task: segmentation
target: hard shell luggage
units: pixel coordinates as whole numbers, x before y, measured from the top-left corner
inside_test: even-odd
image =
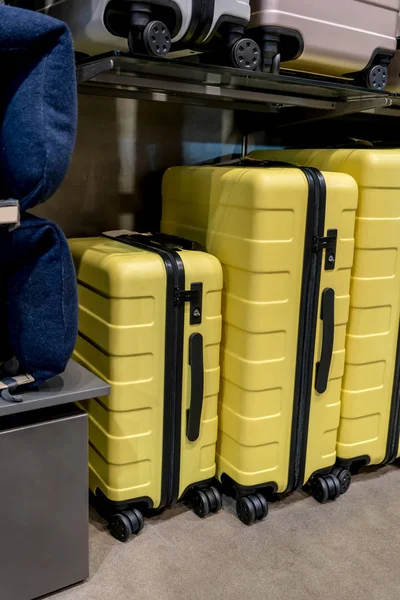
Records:
[[[227,490],[236,493],[238,517],[247,524],[264,517],[267,511],[265,497],[274,492],[287,493],[310,482],[315,497],[321,501],[338,497],[350,484],[350,475],[346,470],[331,472],[336,460],[336,441],[339,422],[341,379],[343,374],[345,333],[348,316],[350,275],[353,259],[355,213],[358,193],[355,181],[347,175],[320,172],[314,169],[294,168],[290,165],[261,163],[257,166],[254,162],[240,166],[209,166],[172,168],[166,173],[163,183],[163,231],[191,237],[203,245],[221,261],[224,270],[222,379],[219,403],[219,439],[217,451],[217,476]]]
[[[338,463],[357,470],[360,466],[385,464],[394,461],[399,455],[400,405],[399,387],[400,369],[399,321],[400,313],[400,150],[370,149],[343,149],[339,150],[295,150],[253,153],[257,157],[288,160],[322,169],[347,173],[353,176],[359,185],[359,201],[356,219],[355,256],[351,282],[350,311],[346,344],[346,360],[342,391],[342,406],[337,448]]]
[[[80,317],[75,359],[111,384],[109,397],[91,400],[84,408],[89,414],[89,458],[90,488],[95,505],[109,522],[112,534],[123,542],[143,527],[143,511],[168,507],[183,497],[191,501],[197,514],[203,516],[221,509],[221,494],[211,485],[215,472],[215,447],[217,439],[217,397],[219,389],[219,353],[221,333],[221,304],[222,270],[216,258],[203,252],[191,250],[192,244],[165,236],[152,236],[114,232],[111,239],[106,237],[69,240],[78,276]]]
[[[185,56],[207,49],[226,47],[228,51],[227,59],[231,65],[249,70],[254,70],[260,67],[260,49],[252,39],[244,39],[244,32],[250,20],[250,0],[148,0],[144,1],[128,0],[68,0],[62,3],[56,1],[49,6],[49,14],[67,22],[72,31],[76,50],[90,55],[117,49],[127,51],[129,46],[132,53],[147,54],[151,56]]]
[[[356,78],[357,82],[365,84],[372,89],[384,89],[387,82],[388,67],[396,49],[396,34],[400,8],[400,0],[320,0],[316,2],[311,0],[251,0],[252,13],[250,26],[256,39],[260,39],[261,49],[264,55],[264,64],[267,71],[278,72],[280,63],[286,69],[333,76]]]

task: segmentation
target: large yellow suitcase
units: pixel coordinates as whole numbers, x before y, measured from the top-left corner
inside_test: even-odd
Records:
[[[166,173],[163,183],[163,231],[189,237],[205,245],[221,262],[224,270],[222,379],[219,406],[220,429],[217,451],[217,475],[222,484],[236,494],[238,517],[247,524],[266,515],[265,496],[272,492],[286,493],[310,482],[315,496],[320,501],[336,498],[349,484],[349,472],[341,473],[342,485],[336,474],[331,472],[336,460],[336,441],[340,410],[340,393],[344,362],[344,345],[349,306],[350,273],[353,261],[355,213],[358,195],[357,185],[351,176],[279,165],[254,166],[247,163],[240,166],[209,166],[172,168]]]
[[[399,387],[400,369],[399,332],[400,302],[400,150],[376,149],[338,149],[334,150],[290,150],[270,153],[258,152],[254,156],[286,160],[327,170],[347,173],[353,176],[359,185],[359,201],[356,220],[356,242],[354,266],[351,285],[350,315],[347,333],[345,374],[343,381],[341,418],[337,448],[338,462],[355,471],[365,464],[376,465],[393,462],[399,455],[400,401]]]
[[[143,525],[142,512],[150,508],[164,508],[185,497],[192,501],[195,511],[199,516],[218,511],[221,506],[221,495],[211,484],[215,474],[215,447],[217,439],[217,399],[219,388],[219,354],[222,322],[221,311],[222,268],[217,259],[207,253],[191,250],[193,244],[165,236],[153,236],[112,232],[107,237],[69,240],[77,272],[79,293],[79,334],[75,352],[75,359],[112,385],[109,397],[91,400],[85,407],[89,415],[89,456],[90,488],[96,507],[109,520],[112,534],[124,542]]]

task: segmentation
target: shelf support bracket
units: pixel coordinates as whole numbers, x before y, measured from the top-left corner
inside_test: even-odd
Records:
[[[355,98],[337,102],[332,110],[326,110],[314,109],[312,110],[299,108],[290,110],[290,119],[281,124],[278,128],[284,128],[295,125],[299,125],[322,120],[333,119],[342,116],[354,114],[369,111],[374,109],[389,108],[392,104],[392,98],[385,96],[375,96],[370,98],[362,99]]]

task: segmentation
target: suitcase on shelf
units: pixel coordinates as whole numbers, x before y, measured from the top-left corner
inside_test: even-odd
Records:
[[[265,497],[272,493],[286,493],[310,483],[314,496],[320,501],[337,498],[350,484],[350,475],[345,469],[332,473],[336,458],[336,439],[339,422],[341,378],[343,373],[345,332],[348,315],[350,276],[353,258],[353,235],[358,192],[354,180],[347,175],[320,172],[314,169],[294,168],[290,165],[261,163],[257,166],[252,162],[234,166],[174,167],[164,175],[162,231],[188,236],[202,244],[222,262],[224,273],[222,358],[222,377],[219,404],[219,440],[217,450],[217,475],[227,492],[236,495],[238,517],[247,524],[264,517],[268,511]]]
[[[195,246],[188,242],[159,235],[151,236],[110,231],[110,238],[71,239],[70,245],[77,272],[80,310],[79,333],[74,358],[111,384],[111,394],[105,398],[91,400],[83,407],[89,413],[89,459],[90,489],[96,509],[109,521],[112,534],[123,542],[142,529],[144,510],[165,508],[184,498],[191,502],[197,515],[202,516],[221,509],[221,495],[211,484],[215,473],[215,447],[217,439],[217,397],[219,389],[219,352],[221,333],[221,303],[222,269],[216,258],[206,253],[189,249]]]
[[[400,0],[377,0],[373,2],[361,0],[319,0],[315,2],[308,0],[251,0],[252,13],[250,26],[255,37],[259,41],[264,57],[265,71],[278,72],[280,63],[287,69],[331,76],[356,78],[357,82],[375,89],[383,89],[387,82],[388,67],[396,49],[396,32],[400,9]]]
[[[252,153],[256,157],[289,160],[327,170],[344,172],[353,176],[359,185],[359,201],[356,219],[355,254],[351,285],[350,312],[346,345],[346,360],[342,394],[342,406],[337,448],[338,463],[356,471],[360,466],[386,464],[394,461],[399,455],[400,405],[399,387],[400,369],[399,331],[400,301],[400,150],[368,149],[343,149],[339,150],[296,150]]]
[[[162,56],[179,57],[197,53],[203,50],[226,47],[226,59],[231,66],[251,70],[259,69],[261,59],[260,49],[252,39],[244,39],[244,33],[250,18],[250,0],[149,0],[142,2],[131,0],[68,0],[62,3],[55,1],[48,9],[49,14],[67,22],[71,29],[74,38],[76,51],[91,55],[114,50],[128,51],[128,44],[132,53],[147,54],[151,56]]]

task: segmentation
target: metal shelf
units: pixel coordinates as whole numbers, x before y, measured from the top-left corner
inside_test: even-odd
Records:
[[[51,379],[43,384],[36,390],[27,391],[18,394],[23,398],[23,402],[11,403],[0,398],[0,417],[35,410],[57,406],[107,395],[110,391],[110,386],[99,378],[74,361],[70,360],[64,373]]]
[[[336,117],[359,112],[381,109],[387,110],[392,104],[393,98],[389,93],[370,90],[334,80],[320,80],[316,78],[289,74],[275,75],[256,72],[248,72],[230,68],[144,57],[134,57],[116,52],[84,60],[77,64],[77,74],[80,93],[168,102],[174,102],[240,110],[262,112],[277,112],[284,113],[289,123]]]

